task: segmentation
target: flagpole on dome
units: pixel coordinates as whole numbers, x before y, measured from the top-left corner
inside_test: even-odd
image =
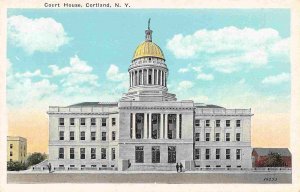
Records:
[[[152,42],[152,32],[153,32],[150,28],[150,24],[151,18],[149,18],[148,21],[148,29],[145,31],[146,37],[145,36],[145,41],[150,42]]]

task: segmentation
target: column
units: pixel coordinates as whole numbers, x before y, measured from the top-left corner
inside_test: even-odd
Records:
[[[160,85],[163,86],[162,79],[162,72],[164,71],[160,70]]]
[[[133,86],[137,85],[136,84],[135,75],[135,71],[133,71]]]
[[[142,83],[140,84],[144,85],[144,69],[142,69],[142,78],[141,79]]]
[[[164,82],[166,88],[167,86],[167,73],[165,71],[165,77]]]
[[[132,87],[132,72],[130,72],[130,87]]]
[[[165,117],[165,136],[164,134],[166,140],[168,137],[168,115],[166,112]]]
[[[149,69],[147,69],[147,71],[146,76],[147,74],[146,79],[146,83],[148,86],[149,82],[148,78],[149,76]]]
[[[179,114],[176,114],[176,139],[179,139]]]
[[[149,138],[152,139],[152,113],[149,113]]]
[[[144,113],[144,139],[147,139],[148,132],[147,127],[147,113]]]
[[[154,85],[154,69],[152,69],[152,85]]]
[[[161,112],[160,117],[160,139],[163,139],[163,122],[164,124],[163,119],[163,115]]]
[[[156,70],[157,74],[156,83],[158,85],[159,74],[159,70]]]
[[[133,114],[133,118],[132,125],[133,126],[132,129],[132,139],[136,139],[136,113],[131,113]]]

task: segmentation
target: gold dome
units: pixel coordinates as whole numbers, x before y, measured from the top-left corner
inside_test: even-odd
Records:
[[[154,43],[151,41],[146,41],[142,43],[136,48],[136,49],[134,53],[133,60],[138,59],[136,58],[149,57],[153,57],[160,58],[165,60],[164,55],[162,51],[159,46]]]

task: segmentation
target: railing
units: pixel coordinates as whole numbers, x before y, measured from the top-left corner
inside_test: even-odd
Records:
[[[247,168],[243,168],[239,167],[235,168],[229,167],[195,167],[190,171],[228,171],[238,171],[242,170],[247,171],[252,171],[256,172],[263,171],[265,172],[266,171],[270,172],[275,171],[286,171],[293,170],[289,167],[265,167]]]
[[[217,109],[213,108],[196,108],[196,114],[206,114],[223,115],[237,115],[235,114],[242,115],[251,115],[251,109],[222,109],[224,108],[220,109],[216,108]]]
[[[74,113],[83,112],[90,113],[94,112],[101,113],[112,113],[117,112],[114,108],[114,107],[82,107],[51,107],[50,105],[48,113],[55,112],[76,112]]]

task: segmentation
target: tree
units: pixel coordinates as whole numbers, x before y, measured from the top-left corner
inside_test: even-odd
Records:
[[[15,171],[26,170],[27,168],[26,164],[24,163],[23,163],[16,161],[8,161],[7,164],[7,170],[10,171]]]
[[[282,167],[284,164],[284,162],[280,154],[278,153],[271,153],[269,154],[268,155],[268,156],[265,162],[265,166],[268,167]]]
[[[38,153],[40,152],[36,152],[32,154],[27,158],[27,165],[28,167],[34,165],[35,165],[43,161],[47,158],[46,154]]]

